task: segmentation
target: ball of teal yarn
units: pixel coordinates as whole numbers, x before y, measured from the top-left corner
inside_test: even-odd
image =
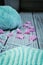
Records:
[[[8,29],[12,29],[18,27],[16,26],[20,27],[22,23],[21,21],[21,17],[20,16],[16,10],[9,6],[0,6],[0,29],[4,29],[2,30]]]

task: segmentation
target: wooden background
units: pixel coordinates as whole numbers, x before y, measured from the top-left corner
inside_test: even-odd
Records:
[[[30,11],[35,12],[39,11],[37,12],[43,11],[43,0],[0,0],[0,5],[9,5],[16,9],[16,10],[21,11],[28,12],[26,11],[30,12],[28,11],[32,12]]]
[[[21,0],[21,11],[43,11],[43,0]]]

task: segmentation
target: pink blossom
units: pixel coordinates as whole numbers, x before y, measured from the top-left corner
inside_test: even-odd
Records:
[[[32,32],[35,32],[35,29],[31,29],[33,28],[29,29],[31,33]]]
[[[29,28],[31,29],[35,29],[33,28],[35,27],[30,25]]]
[[[30,30],[28,28],[25,32],[25,34],[30,34]]]
[[[0,30],[0,34],[3,34],[4,32],[1,28]]]
[[[30,41],[33,41],[37,39],[37,36],[36,35],[32,35],[31,37],[30,35]]]
[[[20,34],[22,34],[22,31],[19,29],[17,29],[17,33]]]
[[[13,32],[10,32],[7,37],[9,37],[13,36]]]
[[[31,21],[27,21],[26,24],[31,24]]]
[[[4,41],[0,39],[0,42],[4,44]]]
[[[25,23],[23,26],[24,27],[28,27],[29,25]]]
[[[35,32],[35,28],[33,26],[29,26],[29,28],[27,28],[31,31],[29,32]]]
[[[21,39],[23,39],[25,37],[21,34],[17,34],[16,38]]]

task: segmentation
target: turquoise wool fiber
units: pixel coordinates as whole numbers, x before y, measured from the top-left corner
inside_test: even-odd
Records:
[[[16,26],[20,27],[22,23],[21,21],[21,17],[20,16],[16,10],[9,6],[0,6],[0,29],[4,29],[2,30],[8,29],[12,29],[18,27]]]
[[[36,49],[27,47],[16,47],[16,48],[6,51],[2,53],[0,53],[0,65],[43,65],[43,50],[38,49],[40,50]]]

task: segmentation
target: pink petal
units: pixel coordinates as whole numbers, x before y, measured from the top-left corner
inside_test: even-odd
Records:
[[[31,26],[31,22],[27,21],[29,22],[27,22],[22,26],[25,27],[29,28]]]
[[[31,29],[35,29],[33,28],[35,27],[30,25],[29,28]]]
[[[22,34],[22,31],[19,29],[17,29],[17,33],[20,34]]]
[[[29,25],[25,23],[23,26],[24,27],[28,27]]]
[[[37,36],[33,35],[31,36],[30,37],[30,41],[33,41],[37,39]]]
[[[3,34],[4,32],[1,28],[0,30],[0,34]]]
[[[31,32],[35,32],[35,28],[33,26],[29,26],[30,33]]]
[[[35,29],[32,29],[31,27],[30,32],[35,32]]]
[[[31,24],[31,21],[27,21],[26,24]]]
[[[9,37],[13,36],[13,32],[10,32],[7,37]]]
[[[23,39],[25,37],[21,34],[19,34],[15,37],[19,39]]]
[[[0,42],[4,44],[4,41],[0,39]]]
[[[28,28],[25,32],[25,34],[30,34],[30,30]]]

